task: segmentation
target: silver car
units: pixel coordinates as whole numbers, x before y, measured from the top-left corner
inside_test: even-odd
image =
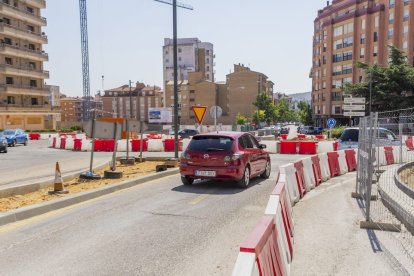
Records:
[[[354,148],[358,148],[359,128],[346,128],[341,135],[339,139],[338,150],[350,149]],[[399,142],[395,134],[388,130],[384,128],[378,128],[378,137],[381,144],[388,145],[397,145]]]

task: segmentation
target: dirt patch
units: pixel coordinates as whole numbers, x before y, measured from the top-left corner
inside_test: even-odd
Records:
[[[401,171],[400,175],[399,175],[402,182],[412,189],[414,189],[414,167],[410,167],[412,168],[403,169],[405,170]]]
[[[117,171],[123,171],[123,179],[110,179],[92,180],[74,179],[70,181],[64,182],[65,189],[69,191],[69,194],[53,195],[49,195],[48,192],[54,188],[45,188],[38,191],[23,195],[18,195],[5,198],[0,198],[0,212],[4,212],[10,210],[19,208],[25,206],[39,203],[67,196],[86,191],[96,188],[106,186],[137,177],[153,173],[155,172],[156,165],[164,164],[164,162],[159,161],[149,162],[137,163],[133,166],[121,165],[122,164],[117,165]],[[103,176],[104,174],[104,169],[96,172]]]

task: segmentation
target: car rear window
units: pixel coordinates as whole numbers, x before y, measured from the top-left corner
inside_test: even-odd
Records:
[[[5,135],[14,135],[16,131],[12,130],[6,130],[2,133]]]
[[[215,136],[200,136],[196,137],[193,137],[193,138],[188,146],[188,150],[206,152],[212,151],[229,151],[232,147],[233,143],[233,139],[229,137]]]
[[[342,134],[340,137],[340,140],[343,141],[347,141],[358,142],[359,129],[346,129]]]

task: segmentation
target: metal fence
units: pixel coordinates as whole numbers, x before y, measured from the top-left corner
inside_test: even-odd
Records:
[[[414,154],[413,138],[414,134],[414,109],[409,109],[378,113],[374,113],[360,120],[358,143],[358,163],[356,193],[359,203],[365,217],[365,221],[361,222],[361,227],[369,229],[382,230],[380,236],[386,235],[383,240],[392,241],[392,245],[400,251],[414,265]]]

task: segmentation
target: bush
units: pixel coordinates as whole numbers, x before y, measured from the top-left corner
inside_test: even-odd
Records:
[[[333,138],[338,139],[341,135],[346,127],[347,126],[340,126],[338,127],[332,128],[331,131],[331,138]],[[329,133],[329,129],[325,129],[324,132],[325,135],[328,135]]]
[[[70,129],[73,131],[82,131],[82,127],[78,125],[73,125],[75,126],[71,126]]]

